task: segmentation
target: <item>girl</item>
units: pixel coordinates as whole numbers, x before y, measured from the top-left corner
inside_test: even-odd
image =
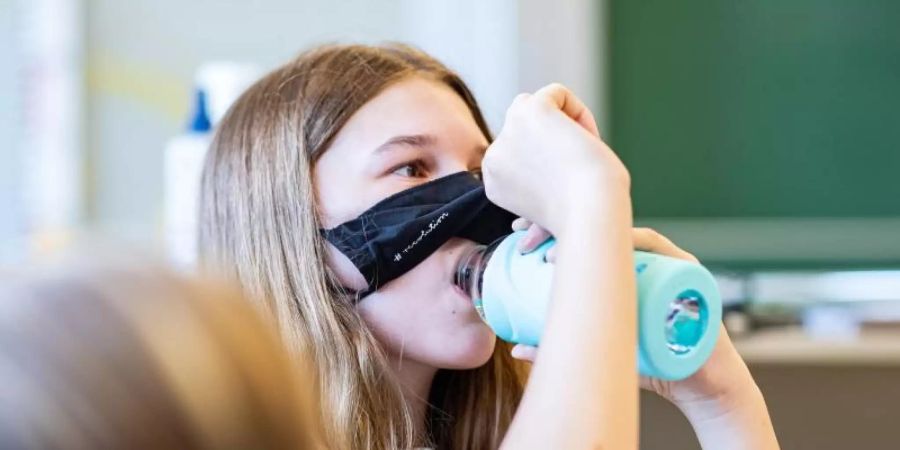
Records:
[[[269,74],[244,93],[221,122],[207,158],[202,185],[200,247],[209,269],[229,273],[277,319],[283,339],[295,349],[312,355],[318,369],[324,433],[331,447],[389,449],[429,446],[444,449],[543,448],[637,448],[637,399],[633,251],[628,171],[599,138],[590,112],[563,87],[552,85],[531,96],[520,96],[510,109],[503,132],[494,144],[473,96],[461,79],[427,54],[404,46],[375,47],[352,45],[315,48]],[[533,235],[553,234],[560,240],[551,314],[526,390],[524,369],[478,317],[468,297],[452,283],[456,263],[465,250],[509,232],[509,214],[486,201],[478,179],[485,170],[486,195],[497,205],[542,225]],[[719,398],[717,388],[734,372],[741,376],[728,382],[751,392],[756,386],[735,354],[719,362],[728,366],[709,383],[702,374],[690,400]],[[768,424],[761,396],[753,401],[753,420]],[[765,435],[760,425],[746,435]],[[535,352],[523,349],[520,356],[533,357]],[[724,353],[732,351],[723,337]]]

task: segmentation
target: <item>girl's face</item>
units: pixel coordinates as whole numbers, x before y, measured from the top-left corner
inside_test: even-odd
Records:
[[[357,217],[368,208],[391,195],[429,181],[461,171],[479,171],[484,152],[488,144],[463,100],[447,85],[420,78],[411,78],[392,85],[367,103],[353,115],[315,165],[315,184],[324,227],[331,228]],[[478,367],[488,360],[494,349],[495,337],[490,328],[481,321],[471,303],[471,299],[453,284],[456,264],[462,253],[476,244],[471,241],[453,238],[415,268],[364,298],[358,305],[361,315],[390,355],[436,368],[461,369]],[[366,287],[364,278],[346,257],[329,244],[329,264],[344,285],[356,289]]]

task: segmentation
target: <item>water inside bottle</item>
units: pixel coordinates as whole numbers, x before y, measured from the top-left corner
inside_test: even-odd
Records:
[[[705,301],[699,293],[693,290],[686,290],[670,302],[666,319],[665,332],[668,349],[678,355],[686,354],[693,350],[699,342],[705,332],[707,311]]]
[[[480,245],[475,247],[462,257],[455,275],[455,284],[470,296],[473,302],[473,305],[480,317],[485,321],[485,316],[482,301],[482,286],[484,275],[484,271],[493,249],[491,246]]]

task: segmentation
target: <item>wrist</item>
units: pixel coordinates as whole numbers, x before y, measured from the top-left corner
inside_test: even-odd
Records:
[[[763,396],[756,384],[754,383],[728,394],[703,401],[677,405],[690,423],[696,434],[702,448],[759,449],[770,449],[777,450],[779,446]]]
[[[560,239],[564,239],[568,235],[577,235],[586,232],[601,230],[610,226],[628,228],[629,232],[632,225],[632,208],[629,187],[623,183],[613,183],[589,178],[584,180],[570,180],[568,192],[557,204],[559,211],[552,215],[560,219],[548,230]]]
[[[751,377],[748,381],[736,384],[734,388],[725,390],[715,395],[695,398],[673,402],[692,424],[718,420],[726,420],[731,417],[743,416],[748,411],[752,412],[761,408],[765,410],[765,402],[761,391]]]

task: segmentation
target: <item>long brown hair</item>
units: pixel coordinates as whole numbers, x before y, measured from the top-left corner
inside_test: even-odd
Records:
[[[303,381],[306,374],[284,347],[273,327],[232,287],[213,282],[181,278],[162,269],[109,263],[87,268],[81,260],[77,267],[25,276],[0,286],[0,448],[37,449],[97,449],[102,448],[211,450],[241,448],[285,449],[314,448],[318,429]]]
[[[431,389],[427,436],[418,436],[399,384],[391,378],[386,356],[358,314],[350,296],[342,290],[325,262],[326,245],[319,232],[321,226],[313,184],[313,167],[346,122],[363,105],[393,83],[416,76],[446,84],[462,98],[482,132],[490,140],[489,130],[472,94],[459,77],[429,55],[407,46],[328,45],[308,51],[262,78],[242,95],[220,123],[206,161],[201,188],[200,247],[206,267],[235,276],[254,298],[264,299],[263,306],[274,313],[286,343],[315,357],[321,382],[322,421],[330,445],[336,448],[406,449],[423,444],[449,449],[485,449],[499,447],[522,393],[521,377],[507,345],[500,343],[488,364],[468,371],[439,371]]]

